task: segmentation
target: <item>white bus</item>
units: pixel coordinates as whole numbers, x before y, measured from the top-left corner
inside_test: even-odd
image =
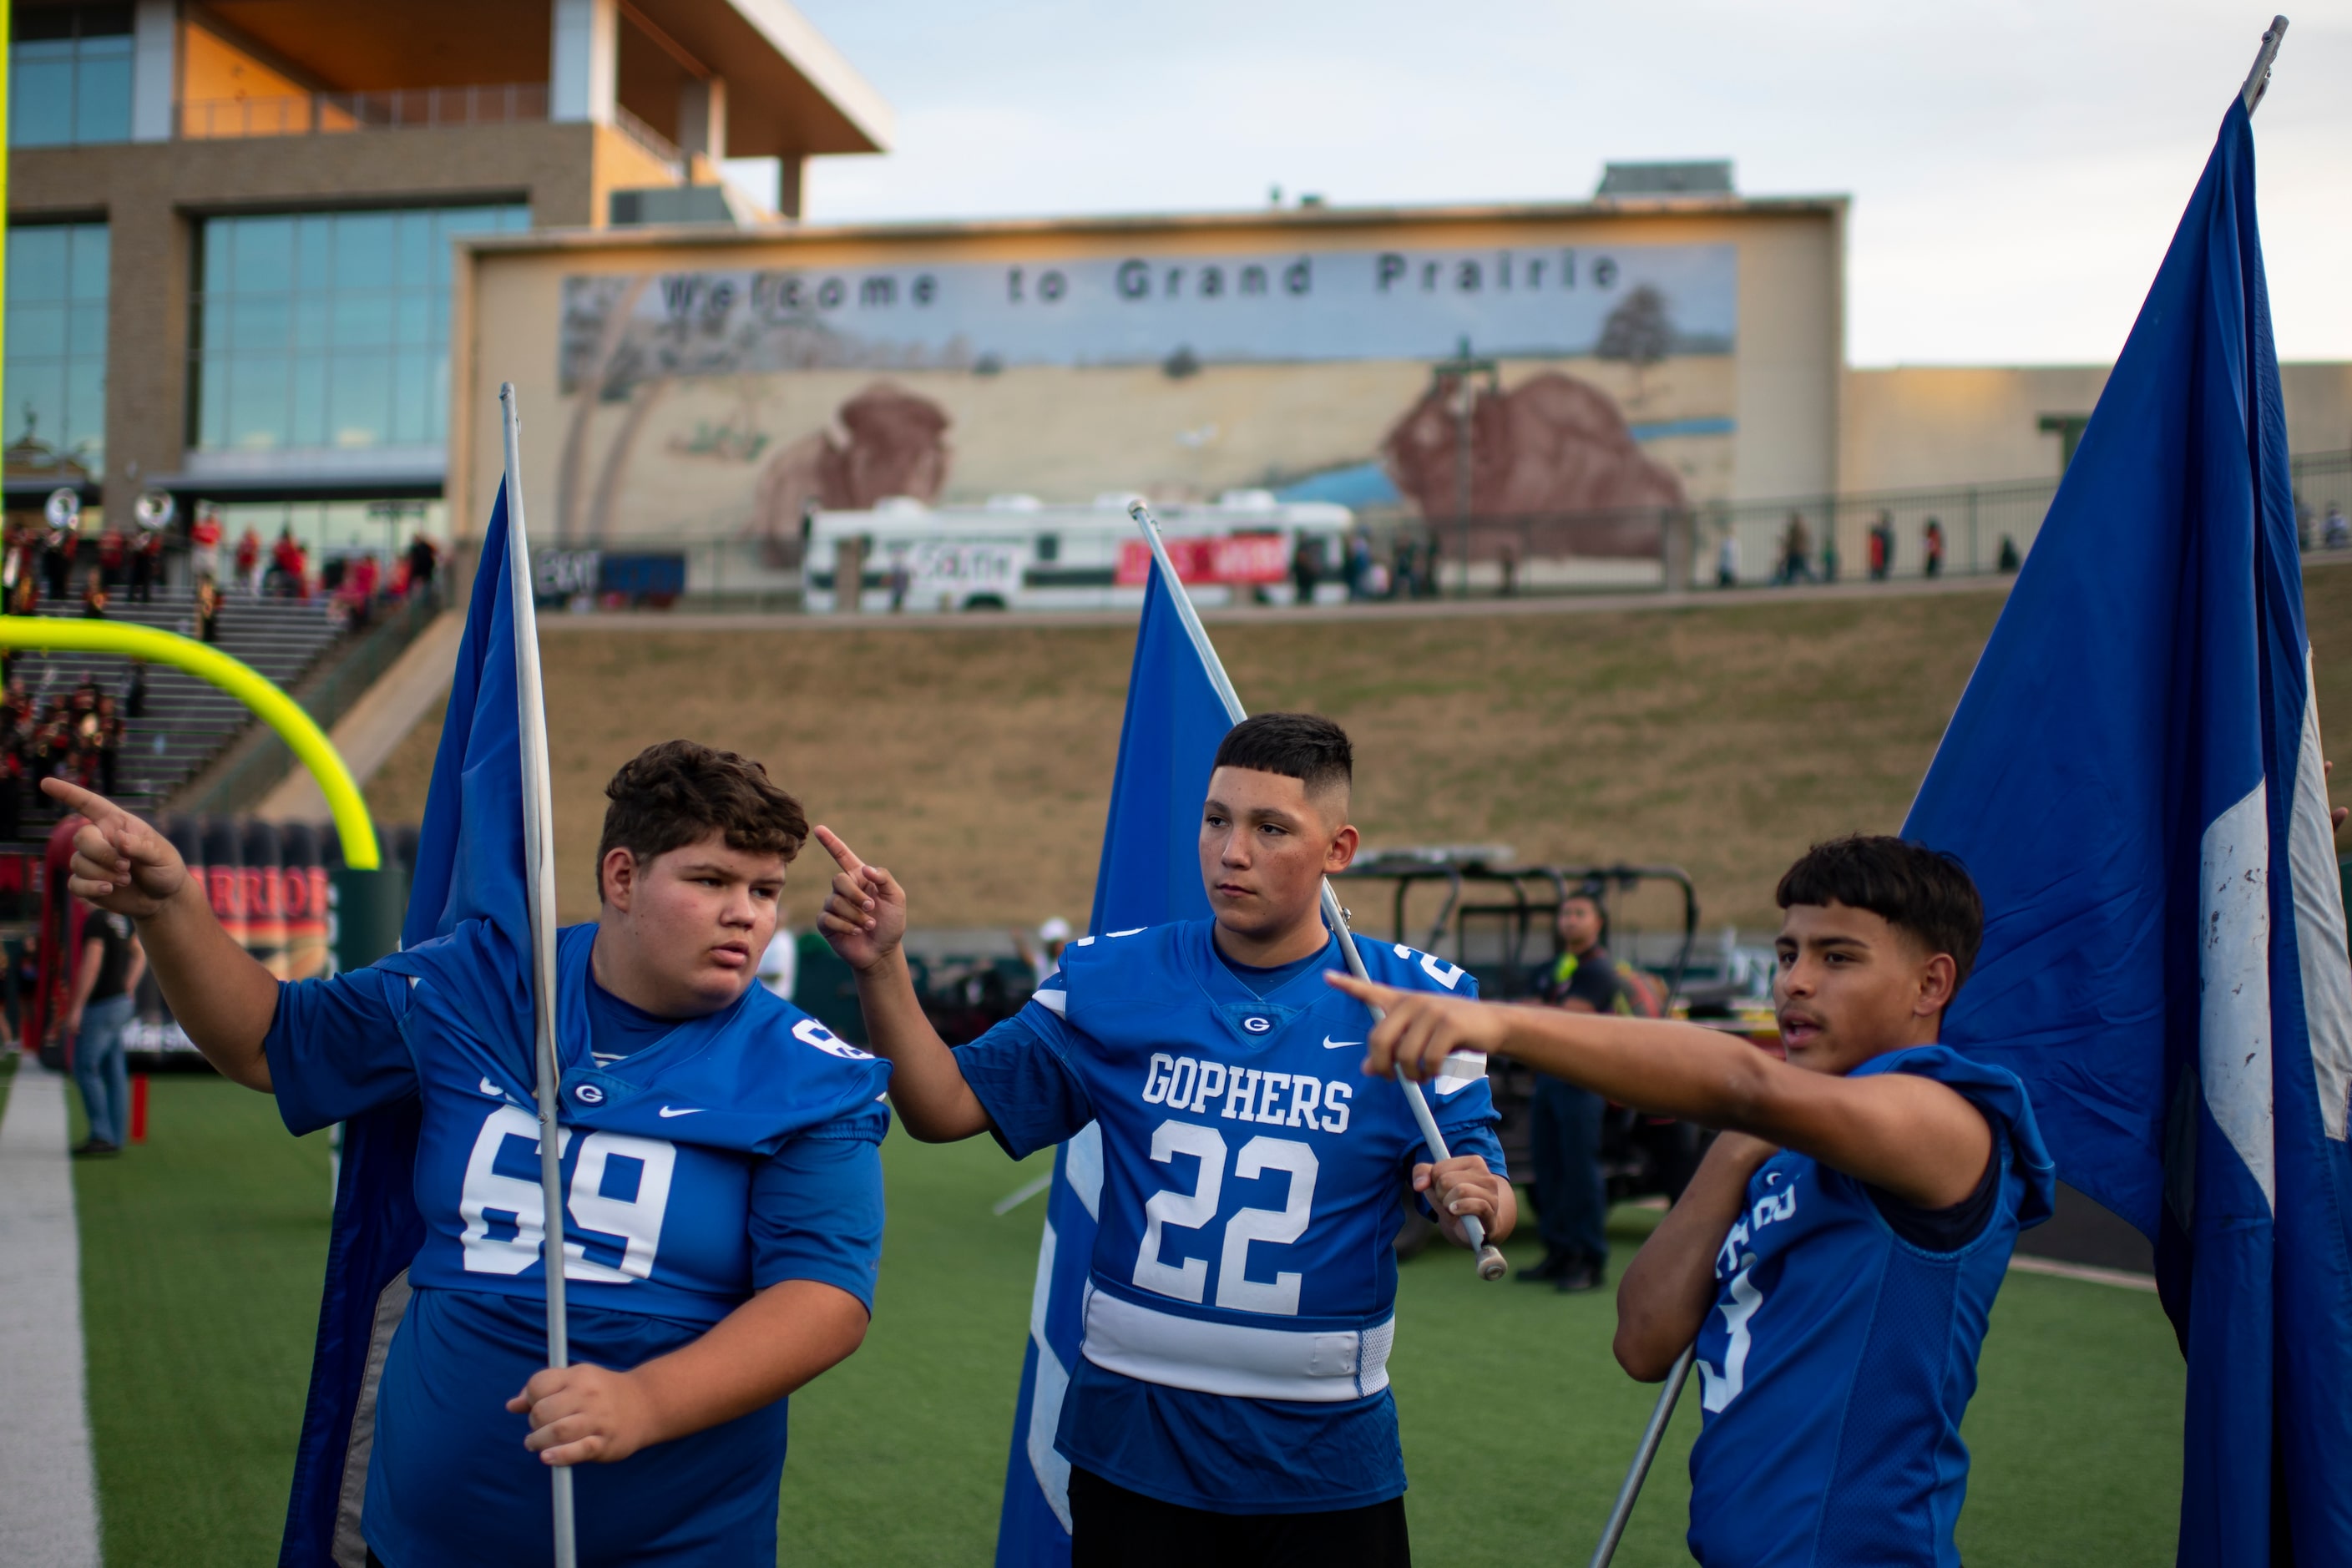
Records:
[[[856,608],[867,612],[940,613],[970,610],[1139,607],[1149,574],[1149,552],[1126,509],[1133,495],[1110,493],[1087,505],[1050,505],[1024,496],[993,498],[984,505],[934,508],[906,499],[887,500],[870,510],[814,512],[803,557],[803,605],[812,613],[842,608],[837,584],[853,570],[863,583]],[[1303,536],[1317,551],[1319,601],[1345,598],[1337,574],[1354,515],[1348,507],[1324,502],[1278,502],[1268,490],[1229,491],[1213,504],[1155,508],[1171,555],[1196,602],[1205,606],[1247,602],[1257,594],[1289,599],[1293,552]]]

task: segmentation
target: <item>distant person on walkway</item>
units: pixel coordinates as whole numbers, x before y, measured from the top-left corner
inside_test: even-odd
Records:
[[[1539,1073],[1535,1076],[1530,1123],[1531,1188],[1546,1252],[1541,1262],[1517,1275],[1526,1283],[1549,1283],[1560,1292],[1584,1291],[1604,1284],[1608,1254],[1606,1191],[1599,1159],[1604,1105],[1601,1097],[1563,1079]],[[1604,945],[1607,924],[1598,889],[1586,886],[1570,894],[1559,907],[1555,929],[1562,952],[1541,984],[1544,1004],[1573,1012],[1632,1016],[1633,1011]]]
[[[2322,540],[2325,547],[2330,550],[2339,550],[2352,544],[2352,522],[2348,522],[2341,504],[2330,503],[2323,526]]]
[[[1718,588],[1730,588],[1738,585],[1741,569],[1741,546],[1736,532],[1727,531],[1719,544],[1717,553],[1717,580]]]
[[[1834,521],[1825,528],[1821,553],[1822,579],[1825,584],[1835,584],[1839,578],[1840,557],[1837,546]]]
[[[132,1013],[132,994],[145,966],[145,955],[131,921],[123,915],[93,910],[87,919],[72,997],[63,1026],[71,1038],[72,1068],[89,1121],[89,1137],[71,1151],[78,1156],[118,1154],[124,1141],[129,1103],[128,1079],[122,1037]]]
[[[1294,584],[1296,605],[1306,605],[1313,603],[1321,566],[1319,547],[1315,541],[1302,534],[1296,542],[1290,563],[1290,571]]]
[[[1892,570],[1894,543],[1891,513],[1882,510],[1868,531],[1868,574],[1871,581],[1885,581]]]
[[[307,554],[289,526],[281,529],[281,534],[272,549],[268,580],[274,586],[274,596],[304,600],[309,597]]]
[[[1789,515],[1781,542],[1781,560],[1776,578],[1785,586],[1801,581],[1809,583],[1815,580],[1811,560],[1811,534],[1801,513],[1792,510]]]
[[[1940,521],[1931,516],[1927,521],[1923,530],[1924,574],[1930,579],[1940,576],[1946,551],[1946,536]]]
[[[2021,565],[2021,558],[2012,536],[2005,533],[2001,537],[1997,561],[1997,568],[2000,573],[2009,574],[2016,573]]]

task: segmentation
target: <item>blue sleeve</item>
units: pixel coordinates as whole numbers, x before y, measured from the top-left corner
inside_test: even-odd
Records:
[[[856,1297],[871,1315],[884,1227],[885,1205],[878,1129],[887,1124],[879,1119],[853,1116],[793,1139],[754,1173],[751,1196],[750,1231],[753,1255],[753,1286],[760,1290],[783,1280],[804,1279],[834,1286]]]
[[[1083,1084],[1066,1057],[1076,1033],[1047,1007],[1034,1002],[953,1053],[963,1078],[992,1119],[992,1131],[1003,1150],[1015,1160],[1073,1137],[1095,1118]]]
[[[281,1120],[299,1136],[415,1094],[418,1078],[401,1026],[409,1010],[411,982],[405,977],[371,967],[327,978],[279,984],[276,1011],[263,1046]]]

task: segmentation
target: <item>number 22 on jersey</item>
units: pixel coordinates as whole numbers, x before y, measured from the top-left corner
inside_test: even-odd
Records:
[[[667,1142],[597,1130],[583,1140],[566,1198],[565,1279],[624,1284],[651,1277],[677,1160],[677,1148]],[[501,1105],[487,1117],[467,1160],[460,1202],[463,1266],[467,1272],[518,1276],[539,1261],[544,1239],[544,1194],[538,1180],[499,1171],[498,1160],[510,1140],[520,1140],[535,1163],[540,1125],[533,1114],[513,1105]],[[621,1244],[622,1258],[616,1267],[587,1257],[582,1231]],[[636,1165],[633,1196],[616,1195],[613,1189],[626,1192],[627,1166]],[[560,1129],[559,1156],[569,1152],[573,1131]]]
[[[1297,1316],[1303,1276],[1297,1271],[1278,1271],[1271,1282],[1249,1279],[1246,1273],[1251,1242],[1285,1245],[1297,1241],[1307,1228],[1319,1163],[1312,1148],[1304,1142],[1257,1135],[1243,1145],[1234,1168],[1237,1179],[1252,1180],[1276,1170],[1289,1174],[1288,1193],[1282,1209],[1241,1208],[1225,1223],[1220,1252],[1215,1305],[1227,1310]],[[1160,1258],[1164,1228],[1201,1229],[1216,1219],[1229,1151],[1223,1136],[1213,1128],[1171,1120],[1161,1122],[1153,1134],[1150,1155],[1156,1163],[1171,1163],[1181,1154],[1198,1160],[1198,1175],[1192,1193],[1162,1189],[1145,1203],[1146,1223],[1131,1282],[1139,1288],[1197,1304],[1206,1298],[1207,1260],[1195,1257],[1174,1266]]]

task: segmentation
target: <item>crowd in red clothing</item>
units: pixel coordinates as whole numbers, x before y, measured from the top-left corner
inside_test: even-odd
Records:
[[[93,678],[87,678],[69,691],[37,706],[21,679],[9,679],[0,696],[0,842],[16,838],[26,804],[37,793],[41,780],[53,775],[110,795],[118,792],[117,769],[129,716],[121,704]],[[134,711],[143,704],[144,667],[133,663],[126,705]]]

